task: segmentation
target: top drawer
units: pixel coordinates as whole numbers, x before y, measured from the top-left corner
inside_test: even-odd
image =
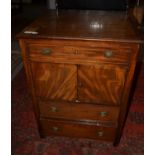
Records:
[[[50,61],[58,63],[62,62],[67,63],[75,63],[79,64],[88,63],[106,63],[110,62],[115,63],[124,63],[128,64],[128,61],[129,63],[131,57],[131,53],[130,49],[120,48],[115,48],[91,47],[82,47],[66,46],[42,45],[30,44],[29,46],[28,44],[29,57],[33,60],[46,61]]]

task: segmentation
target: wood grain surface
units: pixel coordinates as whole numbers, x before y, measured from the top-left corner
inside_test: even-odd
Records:
[[[129,97],[140,46],[143,41],[141,37],[133,27],[125,12],[115,11],[92,11],[60,10],[57,15],[56,11],[50,11],[48,12],[23,30],[18,36],[20,39],[20,44],[24,64],[28,81],[29,89],[31,93],[36,117],[41,137],[48,136],[63,136],[98,139],[112,141],[116,145],[119,143],[127,115]],[[23,33],[26,31],[31,32],[36,32],[30,34]]]
[[[91,122],[96,122],[100,121],[105,122],[107,121],[113,123],[117,123],[119,112],[119,107],[115,106],[109,106],[95,105],[83,103],[77,103],[71,102],[73,103],[63,102],[45,101],[41,101],[40,99],[39,104],[40,112],[40,116],[46,118],[57,118],[71,120]]]
[[[32,62],[31,65],[32,74],[34,82],[35,92],[36,90],[36,95],[41,97],[58,100],[66,100],[71,101],[76,99],[77,97],[77,92],[76,88],[77,82],[77,70],[76,66],[63,64],[42,63],[38,63]]]
[[[50,136],[54,135],[59,136],[79,137],[95,139],[105,140],[109,141],[113,141],[114,140],[116,128],[114,127],[105,127],[101,125],[98,125],[98,126],[88,123],[90,124],[81,124],[77,122],[58,121],[56,120],[55,120],[41,119],[42,131],[44,132],[45,136]]]
[[[109,41],[130,42],[141,42],[142,40],[132,27],[132,26],[125,11],[92,11],[72,10],[61,10],[57,13],[56,11],[50,11],[35,21],[30,25],[23,30],[18,36],[18,37],[23,38],[41,38],[48,39],[46,38],[55,39],[61,39],[82,40],[96,40]],[[39,34],[27,34],[23,33],[26,31],[34,31],[38,33]]]
[[[85,63],[95,63],[93,64],[99,63],[99,64],[112,62],[119,63],[129,63],[132,55],[131,51],[132,51],[131,47],[125,46],[122,43],[122,46],[114,47],[101,45],[104,47],[93,47],[92,45],[90,46],[78,46],[68,45],[64,45],[56,46],[53,42],[53,45],[49,43],[51,42],[46,41],[47,44],[32,44],[28,45],[28,54],[31,60],[51,62],[63,63],[61,62],[68,63],[74,63],[72,64],[78,63],[76,64]],[[105,55],[109,52],[110,52],[113,54],[109,57]],[[44,53],[44,50],[49,50],[49,53],[47,54]]]
[[[126,77],[126,73],[127,71],[125,67],[121,67],[116,65],[107,64],[109,65],[97,66],[84,66],[80,65],[78,69],[78,74],[80,86],[79,87],[79,92],[78,96],[80,101],[85,102],[91,102],[110,105],[119,105],[121,100],[121,96],[124,86],[125,79]]]

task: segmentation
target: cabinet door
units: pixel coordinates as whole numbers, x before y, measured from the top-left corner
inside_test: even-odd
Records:
[[[73,65],[61,64],[43,63],[31,62],[31,66],[32,74],[34,82],[35,91],[37,96],[42,97],[47,99],[60,100],[66,100],[71,101],[76,99],[77,97],[77,66]]]
[[[121,96],[123,89],[125,81],[126,72],[126,68],[115,65],[112,65],[106,64],[102,66],[88,66],[80,65],[78,68],[78,98],[80,101],[87,102],[91,102],[103,104],[108,104],[115,105],[120,103]]]

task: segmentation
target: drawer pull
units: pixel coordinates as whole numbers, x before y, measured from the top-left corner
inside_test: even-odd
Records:
[[[103,117],[107,116],[108,114],[108,112],[106,112],[102,111],[101,113],[100,111],[100,116]]]
[[[57,112],[59,110],[55,107],[51,107],[51,111],[53,112]]]
[[[77,103],[81,102],[77,99],[74,101]]]
[[[105,51],[104,51],[103,55],[107,58],[109,58],[113,56],[113,52],[111,51],[107,51],[109,50]]]
[[[50,55],[52,51],[50,48],[45,48],[43,49],[42,49],[41,53],[44,55]]]
[[[100,131],[98,133],[99,138],[100,136],[101,138],[104,134],[104,132]]]
[[[59,131],[59,128],[55,126],[53,128],[52,126],[52,131],[56,132]]]

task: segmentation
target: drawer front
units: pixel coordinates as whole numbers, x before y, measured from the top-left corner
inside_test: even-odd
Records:
[[[29,55],[31,59],[43,61],[50,61],[58,63],[62,62],[65,63],[75,63],[79,64],[92,63],[106,63],[110,62],[117,63],[123,63],[128,64],[130,60],[131,54],[130,50],[129,49],[121,48],[114,48],[94,47],[88,47],[60,46],[52,45],[54,46],[30,44],[28,47]]]
[[[33,58],[34,57],[45,59],[46,59],[57,56],[65,55],[64,48],[63,46],[46,45],[34,44],[29,44],[28,46],[29,56]],[[68,52],[68,54],[66,53],[68,56],[69,54]]]
[[[81,124],[76,122],[62,121],[51,120],[41,119],[41,125],[42,131],[45,136],[53,136],[51,135],[58,136],[76,137],[85,138],[89,138],[105,140],[109,141],[113,141],[115,136],[115,132],[116,128],[112,127],[105,127],[101,125],[97,126],[90,124]]]
[[[40,113],[41,117],[52,118],[60,118],[72,120],[77,120],[88,121],[86,120],[93,121],[106,121],[117,122],[118,117],[119,113],[119,107],[108,106],[94,105],[89,104],[85,104],[79,103],[81,104],[75,103],[69,103],[51,102],[46,102],[40,101],[39,103]]]
[[[129,62],[131,53],[129,49],[115,48],[107,48],[101,47],[103,48],[95,47],[96,48],[92,47],[66,47],[65,50],[68,51],[72,51],[72,50],[76,51],[76,56],[77,58],[82,60],[85,61],[97,63],[112,62],[117,63],[115,62],[122,63],[127,63]]]

